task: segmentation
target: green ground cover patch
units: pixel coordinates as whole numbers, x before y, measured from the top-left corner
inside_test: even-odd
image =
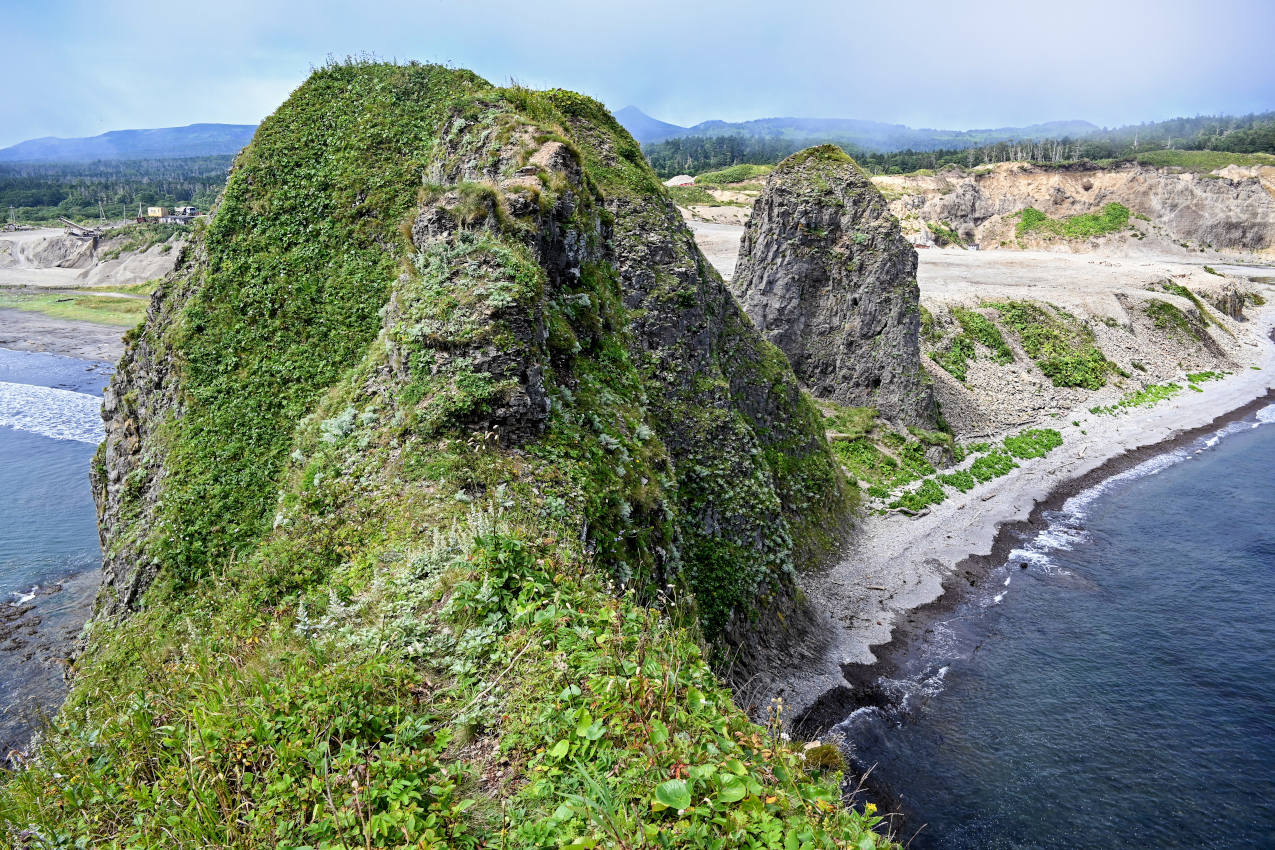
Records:
[[[993,479],[1004,475],[1018,466],[1010,456],[998,450],[979,457],[971,464],[969,471],[981,484]]]
[[[702,205],[717,205],[721,203],[705,189],[698,186],[672,186],[667,188],[669,194],[677,205],[681,206]]]
[[[945,340],[936,326],[933,315],[923,308],[922,319],[922,338],[935,347],[930,356],[939,366],[963,383],[967,380],[969,364],[978,358],[976,343],[989,351],[993,362],[1004,365],[1013,361],[1013,353],[1000,331],[992,321],[976,311],[954,306],[950,313],[961,330]]]
[[[956,335],[944,343],[929,356],[942,368],[963,384],[967,379],[969,362],[976,358],[976,350],[971,340],[962,335]]]
[[[913,490],[903,494],[888,504],[890,508],[900,508],[916,512],[930,505],[940,504],[947,499],[943,487],[937,480],[928,477],[920,486]]]
[[[1254,165],[1268,165],[1275,166],[1275,156],[1267,153],[1236,153],[1221,151],[1193,150],[1159,150],[1136,154],[1133,158],[1140,163],[1157,167],[1176,167],[1191,171],[1202,172],[1212,171],[1231,165],[1249,166]]]
[[[773,165],[738,164],[726,168],[702,173],[695,176],[695,183],[701,185],[713,185],[717,186],[744,182],[767,176],[774,169]]]
[[[1032,207],[1027,207],[1020,213],[1016,231],[1019,236],[1033,234],[1071,239],[1091,238],[1123,230],[1129,226],[1130,209],[1121,204],[1113,202],[1105,205],[1100,212],[1080,214],[1061,219],[1055,219]]]
[[[1055,386],[1084,388],[1094,390],[1101,388],[1106,382],[1107,375],[1118,369],[1095,345],[1093,331],[1072,315],[1054,306],[1025,301],[988,302],[983,305],[997,310],[1004,325],[1016,334],[1026,354],[1033,359]]]
[[[928,474],[918,486],[899,494],[887,503],[887,507],[915,512],[928,506],[942,503],[946,499],[945,486],[962,493],[969,492],[979,483],[984,483],[1007,474],[1019,465],[1014,459],[1030,459],[1042,457],[1063,444],[1061,433],[1054,429],[1027,429],[1005,438],[996,448],[984,441],[965,447],[963,456],[977,455],[967,469]],[[910,482],[895,484],[896,488]],[[871,491],[870,495],[882,497]]]
[[[1016,435],[1006,437],[1003,442],[1006,451],[1014,458],[1025,459],[1042,457],[1047,454],[1053,449],[1061,446],[1063,442],[1060,432],[1054,429],[1027,429]]]
[[[123,298],[100,295],[70,294],[56,291],[35,293],[0,290],[0,307],[38,313],[54,318],[82,321],[122,327],[134,327],[144,318],[149,303],[146,299]]]
[[[1207,324],[1212,324],[1222,329],[1227,330],[1205,305],[1197,295],[1186,287],[1169,281],[1161,283],[1163,290],[1179,296],[1191,302],[1197,309],[1203,321]]]
[[[1183,387],[1175,382],[1165,384],[1153,384],[1125,395],[1117,402],[1111,405],[1090,407],[1090,413],[1111,415],[1124,409],[1130,409],[1140,407],[1148,407],[1174,396],[1181,392]]]
[[[969,470],[960,470],[952,473],[943,473],[938,476],[938,480],[944,484],[963,493],[967,492],[977,485],[977,481]]]
[[[1199,340],[1201,332],[1190,320],[1183,311],[1173,304],[1159,299],[1151,299],[1146,302],[1144,309],[1148,317],[1151,318],[1155,327],[1183,337]]]
[[[991,352],[996,363],[1005,364],[1013,362],[1013,354],[999,330],[991,320],[977,312],[956,306],[951,313],[967,337],[981,344]]]

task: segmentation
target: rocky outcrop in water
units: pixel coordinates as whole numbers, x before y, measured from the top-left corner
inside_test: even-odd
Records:
[[[876,407],[886,418],[913,424],[933,425],[937,417],[931,386],[920,364],[919,341],[920,319],[916,252],[904,238],[879,191],[851,159],[834,146],[820,146],[792,155],[771,174],[743,235],[731,289],[760,331],[787,354],[798,376],[815,396],[848,405]]]

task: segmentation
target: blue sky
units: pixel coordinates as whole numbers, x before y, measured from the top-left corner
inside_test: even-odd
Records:
[[[513,79],[534,87],[564,86],[593,95],[615,110],[630,103],[674,123],[787,115],[861,118],[943,128],[993,127],[1078,118],[1106,125],[1204,113],[1240,113],[1275,108],[1275,7],[1273,0],[1104,0],[1008,2],[889,0],[874,3],[786,0],[771,3],[688,0],[513,2],[503,0],[376,2],[201,0],[0,0],[7,78],[0,88],[0,147],[38,136],[83,136],[114,129],[183,125],[196,122],[256,123],[330,55],[371,53],[381,57],[443,62],[473,69],[495,83]]]

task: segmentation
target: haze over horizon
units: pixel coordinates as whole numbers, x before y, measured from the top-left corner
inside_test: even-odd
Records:
[[[525,4],[486,0],[455,6],[442,3],[254,3],[232,0],[212,6],[157,6],[132,0],[112,4],[110,15],[86,0],[59,1],[8,10],[10,68],[34,70],[13,76],[0,103],[0,148],[31,138],[93,136],[109,130],[179,126],[205,122],[254,124],[274,110],[328,56],[364,55],[466,66],[496,83],[514,79],[531,87],[566,87],[594,96],[615,110],[631,104],[658,119],[686,127],[710,119],[737,120],[781,116],[854,118],[928,128],[965,129],[1019,126],[1059,120],[1087,120],[1105,127],[1200,114],[1242,114],[1275,108],[1275,56],[1267,42],[1275,27],[1275,5],[1253,0],[1177,3],[1172,9],[1144,0],[1119,5],[1079,0],[1063,10],[1028,10],[1005,0],[958,8],[951,3],[919,2],[893,7],[826,0],[789,5],[777,16],[773,5],[756,2],[685,4],[656,0],[623,11],[577,0],[541,4],[533,17]]]

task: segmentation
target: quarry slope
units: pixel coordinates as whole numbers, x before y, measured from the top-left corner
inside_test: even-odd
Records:
[[[872,178],[891,201],[891,210],[902,222],[906,233],[920,244],[934,245],[936,232],[947,231],[984,249],[1009,248],[1091,251],[1097,249],[1149,255],[1168,251],[1213,252],[1269,252],[1275,248],[1275,166],[1229,166],[1209,172],[1131,164],[1106,169],[1080,164],[1064,167],[1043,167],[1020,161],[967,169],[949,167],[937,173],[880,176]],[[1021,213],[1030,207],[1055,220],[1096,213],[1115,202],[1133,213],[1127,226],[1088,238],[1060,238],[1043,230],[1023,232]]]
[[[339,64],[318,71],[265,121],[237,161],[212,222],[191,240],[134,333],[104,401],[107,438],[92,468],[105,558],[105,581],[67,703],[35,753],[0,788],[6,834],[17,846],[553,846],[876,846],[878,818],[841,807],[835,747],[794,748],[782,740],[783,706],[772,704],[767,728],[752,724],[709,668],[704,652],[718,653],[788,640],[804,621],[793,595],[798,568],[823,558],[840,538],[854,499],[829,451],[818,414],[778,349],[761,339],[702,255],[634,142],[596,102],[569,92],[495,88],[468,72],[429,66]]]

